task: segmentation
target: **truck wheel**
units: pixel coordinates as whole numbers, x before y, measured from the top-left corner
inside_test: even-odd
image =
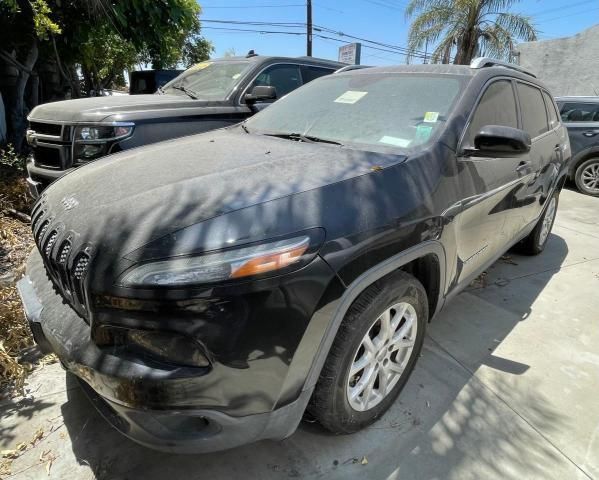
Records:
[[[575,182],[578,189],[583,193],[593,196],[599,196],[599,157],[589,159],[580,164],[576,170],[575,175]]]
[[[342,322],[314,391],[308,410],[325,428],[337,434],[350,433],[357,431],[372,423],[390,407],[408,380],[422,347],[428,316],[427,295],[421,283],[412,276],[402,271],[397,271],[367,288],[353,303]]]
[[[559,196],[559,192],[555,192],[547,201],[547,206],[543,214],[535,227],[529,235],[525,239],[521,241],[517,248],[518,252],[527,255],[536,255],[541,253],[544,249],[548,238],[554,223],[557,211]]]

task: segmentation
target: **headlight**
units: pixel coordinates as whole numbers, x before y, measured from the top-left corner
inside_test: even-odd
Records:
[[[125,139],[131,135],[134,127],[133,123],[124,123],[119,125],[95,126],[80,126],[75,128],[74,134],[73,157],[75,163],[86,162],[110,153],[112,144],[117,141]]]
[[[77,127],[75,131],[75,141],[90,142],[106,140],[117,140],[129,136],[133,130],[133,124],[122,124],[124,125],[108,126],[89,126]]]
[[[310,247],[310,237],[306,235],[277,241],[198,256],[171,259],[143,264],[134,268],[122,277],[121,284],[134,287],[147,286],[179,286],[195,284],[211,283],[265,274],[286,269],[293,266],[301,266],[313,257],[307,253],[315,249]]]

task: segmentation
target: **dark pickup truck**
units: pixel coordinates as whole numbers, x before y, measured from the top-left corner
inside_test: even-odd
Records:
[[[89,98],[50,103],[38,106],[30,113],[27,139],[32,149],[32,155],[27,165],[28,181],[32,195],[37,198],[45,187],[71,169],[108,154],[164,140],[207,131],[238,123],[289,92],[314,79],[334,72],[345,65],[341,63],[309,57],[292,58],[261,56],[250,53],[247,57],[234,57],[199,63],[193,66],[159,90],[156,94]]]

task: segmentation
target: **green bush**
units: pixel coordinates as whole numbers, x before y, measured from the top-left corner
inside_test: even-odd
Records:
[[[26,167],[26,159],[15,151],[12,145],[8,144],[4,149],[0,148],[0,171],[3,176],[11,176],[11,174],[15,176],[21,176],[25,173]]]

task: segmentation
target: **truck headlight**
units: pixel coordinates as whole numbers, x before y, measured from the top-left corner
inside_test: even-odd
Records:
[[[133,123],[124,123],[116,125],[79,126],[75,128],[74,133],[73,158],[75,163],[86,162],[110,153],[110,149],[114,142],[125,139],[132,134],[134,127]]]
[[[108,126],[85,126],[77,127],[75,131],[75,141],[92,142],[106,140],[116,140],[124,138],[130,135],[133,130],[133,124],[122,124],[124,125]]]
[[[136,287],[149,286],[183,286],[187,285],[211,283],[253,276],[259,276],[276,272],[281,273],[295,267],[299,268],[314,258],[317,249],[311,243],[311,236],[303,235],[291,238],[201,255],[157,261],[139,265],[123,275],[120,282],[124,286]]]

